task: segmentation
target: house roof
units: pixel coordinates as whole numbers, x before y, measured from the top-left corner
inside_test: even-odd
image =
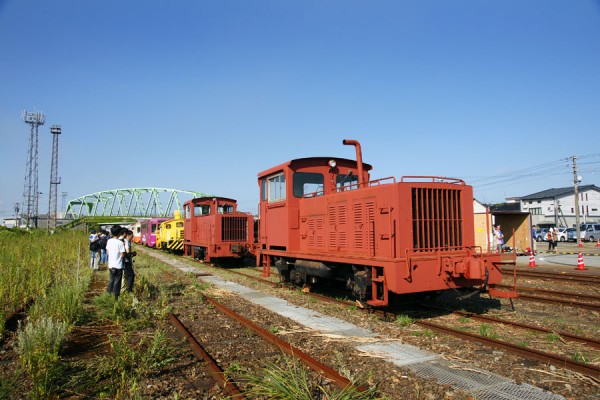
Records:
[[[555,188],[549,189],[528,195],[520,197],[520,200],[549,199],[552,199],[558,197],[562,197],[574,194],[574,186],[569,186],[571,187]],[[579,193],[592,190],[600,191],[600,188],[592,184],[590,185],[583,185],[579,186]]]
[[[494,213],[517,213],[521,212],[520,207],[520,203],[503,203],[501,204],[493,205],[491,208],[491,212]]]

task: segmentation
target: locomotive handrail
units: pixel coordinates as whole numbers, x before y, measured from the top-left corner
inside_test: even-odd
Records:
[[[374,180],[367,182],[367,185],[370,186],[378,186],[382,184],[383,184],[383,182],[388,180],[392,180],[391,184],[392,183],[396,183],[396,178],[392,176],[388,177],[382,178],[375,180]]]
[[[382,178],[366,182],[367,183],[362,186],[372,187],[373,186],[379,186],[383,184],[392,184],[396,183],[396,178],[394,177],[384,177],[386,178]],[[350,190],[355,190],[359,188],[360,187],[360,183],[348,183],[350,184],[336,188],[336,192],[340,192]],[[393,181],[389,183],[383,183],[388,180],[389,180]]]
[[[431,179],[431,182],[442,182],[459,184],[466,185],[465,181],[459,178],[455,178],[438,176],[403,176],[400,181],[405,183],[405,179],[420,179],[424,180],[427,179]]]

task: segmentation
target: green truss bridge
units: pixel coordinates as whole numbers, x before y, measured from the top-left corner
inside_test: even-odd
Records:
[[[85,195],[68,202],[65,214],[70,217],[76,219],[86,217],[171,217],[176,209],[181,210],[184,202],[191,198],[212,196],[212,195],[199,192],[162,188],[127,188],[125,189],[113,189]]]

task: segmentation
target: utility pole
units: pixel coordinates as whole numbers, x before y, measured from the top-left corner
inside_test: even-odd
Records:
[[[61,212],[62,218],[65,218],[64,212],[65,210],[66,200],[68,193],[69,192],[61,192],[61,198],[62,196],[61,205]]]
[[[52,156],[51,163],[50,189],[49,194],[49,202],[48,221],[47,228],[49,231],[56,228],[57,220],[57,190],[58,186],[61,182],[61,180],[58,176],[58,138],[61,133],[61,127],[58,125],[53,125],[50,130],[53,136]]]
[[[582,179],[577,174],[577,165],[576,160],[580,157],[574,156],[569,157],[571,158],[573,165],[573,176],[575,208],[576,230],[576,242],[579,247],[581,245],[580,230],[579,207],[579,203],[578,186]]]
[[[20,213],[19,215],[20,207],[20,203],[18,202],[16,202],[14,206],[15,216],[15,224],[17,228],[20,227]]]

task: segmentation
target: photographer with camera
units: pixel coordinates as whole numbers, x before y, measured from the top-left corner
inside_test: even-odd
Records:
[[[127,291],[133,292],[133,287],[135,275],[133,268],[133,258],[138,254],[134,251],[132,251],[133,231],[129,230],[125,230],[125,235],[123,240],[125,247],[125,256],[123,262],[125,286]]]

